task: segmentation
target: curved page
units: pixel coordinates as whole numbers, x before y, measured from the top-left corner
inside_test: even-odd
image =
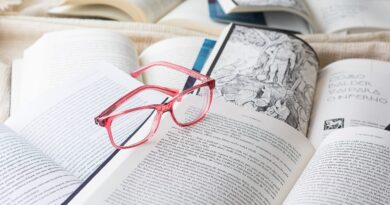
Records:
[[[131,17],[135,21],[144,22],[148,22],[150,23],[155,22],[170,11],[175,7],[183,1],[181,0],[147,0],[149,1],[143,0],[112,0],[108,1],[102,0],[65,0],[65,3],[71,5],[97,5],[95,4],[103,5],[107,5],[121,10]]]
[[[33,205],[48,204],[60,204],[76,188],[81,184],[81,181],[74,176],[41,152],[31,144],[25,141],[23,137],[19,136],[5,125],[0,124],[0,174],[1,178],[0,185],[0,204],[29,204]]]
[[[374,128],[362,127],[356,127],[352,128],[348,128],[332,133],[320,146],[300,177],[283,205],[299,205],[306,204],[315,205],[348,204],[362,204],[366,205],[383,204],[390,204],[390,183],[389,179],[390,167],[390,132]]]
[[[105,62],[113,65],[126,72],[138,67],[137,57],[137,53],[133,44],[123,35],[112,31],[100,29],[82,29],[78,30],[70,30],[53,32],[45,34],[24,52],[23,59],[21,65],[23,69],[19,72],[21,76],[13,76],[13,80],[19,77],[19,93],[12,93],[13,99],[12,106],[17,110],[27,105],[31,101],[38,99],[40,95],[48,91],[53,91],[59,86],[66,84],[67,82],[76,81],[82,79],[84,75],[91,75],[99,70],[96,66],[96,62]]]
[[[206,42],[215,42],[202,37],[178,37],[164,40],[156,43],[144,50],[139,57],[141,65],[146,65],[158,61],[165,61],[173,63],[192,69],[199,60],[199,58],[205,58],[200,60],[206,61],[209,54],[214,45]],[[143,75],[143,82],[146,84],[151,84],[174,88],[182,90],[189,76],[186,74],[161,66],[161,67],[151,69],[146,71]],[[206,49],[206,56],[202,56],[202,51]]]
[[[320,71],[311,121],[309,136],[310,140],[315,147],[318,147],[323,139],[327,137],[330,133],[338,129],[354,126],[366,126],[384,129],[390,122],[390,105],[390,92],[389,88],[390,70],[390,63],[380,61],[365,59],[350,59],[337,62],[327,66],[326,68]]]
[[[148,143],[133,150],[123,150],[102,169],[75,197],[69,204],[281,204],[314,151],[307,139],[300,133],[284,123],[263,114],[250,111],[227,104],[222,101],[215,101],[208,115],[205,120],[193,126],[187,127],[179,127],[168,117],[162,122],[158,131]],[[193,95],[191,100],[196,101],[200,99]],[[180,112],[182,107],[176,111]]]
[[[209,9],[207,4],[207,0],[186,0],[161,19],[158,23],[161,24],[171,25],[198,31],[216,36],[218,36],[221,32],[227,25],[216,22],[211,19],[209,15]]]
[[[215,98],[223,99],[227,102],[258,112],[261,112],[280,120],[300,131],[301,133],[306,134],[313,100],[318,68],[318,63],[315,52],[306,43],[294,36],[286,33],[254,27],[233,24],[219,40],[209,59],[208,63],[205,67],[206,73],[216,80]]]
[[[390,1],[386,0],[373,0],[369,1],[363,0],[306,0],[308,6],[312,12],[312,17],[318,25],[320,32],[325,33],[346,32],[353,33],[383,30],[389,30],[390,26],[388,22],[390,21],[390,17],[388,14],[390,7]]]
[[[291,13],[296,15],[302,18],[308,22],[312,26],[314,30],[318,30],[316,24],[311,17],[311,13],[306,5],[305,1],[299,0],[218,0],[222,7],[226,14],[227,13],[252,12],[279,11]]]
[[[10,127],[27,141],[62,167],[71,173],[80,180],[84,180],[105,160],[115,151],[114,147],[110,143],[106,129],[95,124],[94,118],[110,105],[130,91],[135,89],[142,85],[141,83],[127,74],[111,65],[102,62],[96,64],[92,67],[99,68],[95,73],[84,78],[78,81],[71,81],[63,86],[58,88],[54,91],[41,96],[41,98],[18,112],[18,113],[7,120],[6,125]],[[155,92],[143,92],[130,99],[122,106],[116,109],[121,110],[124,108],[137,107],[145,105],[161,103],[165,98]],[[131,133],[136,129],[146,120],[142,115],[136,115],[124,122],[131,131],[127,131]]]

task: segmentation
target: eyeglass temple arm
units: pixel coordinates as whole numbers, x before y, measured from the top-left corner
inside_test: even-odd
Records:
[[[153,67],[159,66],[163,66],[186,74],[199,80],[203,80],[202,81],[210,79],[208,76],[204,75],[192,70],[182,66],[175,64],[163,61],[158,61],[148,65],[144,66],[135,70],[130,73],[132,77],[136,78],[137,77],[143,73],[146,70]]]
[[[180,92],[179,90],[167,88],[159,86],[153,85],[145,85],[140,87],[139,87],[132,91],[127,94],[119,99],[105,110],[98,116],[95,119],[95,123],[100,125],[103,126],[104,126],[103,120],[108,117],[109,113],[110,114],[117,108],[122,104],[132,97],[136,95],[138,93],[144,90],[149,89],[155,90],[163,93],[168,95],[172,97],[176,95]]]

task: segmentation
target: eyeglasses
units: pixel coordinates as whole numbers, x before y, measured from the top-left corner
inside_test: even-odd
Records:
[[[139,68],[131,72],[131,76],[135,78],[139,76],[146,70],[155,67],[163,67],[182,72],[197,80],[195,85],[181,92],[178,90],[155,85],[144,85],[128,93],[119,99],[95,118],[95,123],[100,126],[105,127],[108,133],[111,144],[117,149],[126,149],[138,146],[148,141],[155,133],[159,125],[163,113],[170,112],[171,116],[176,124],[183,127],[192,125],[202,120],[206,115],[211,105],[213,90],[215,86],[215,80],[209,77],[194,71],[178,65],[166,62],[158,62]],[[135,107],[131,109],[131,104],[136,104],[131,101],[136,99],[134,97],[146,92],[156,92],[167,96],[170,100],[161,104],[154,104]],[[133,133],[142,126],[143,130],[148,129],[151,131],[141,133],[134,137]],[[154,119],[149,122],[150,118]]]

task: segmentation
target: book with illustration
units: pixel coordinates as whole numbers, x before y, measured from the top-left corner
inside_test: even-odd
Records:
[[[201,37],[180,37],[162,40],[148,47],[137,47],[124,35],[109,30],[95,29],[82,29],[53,32],[44,35],[24,52],[23,58],[14,61],[12,71],[11,108],[11,116],[6,123],[1,125],[1,153],[2,159],[0,163],[2,178],[0,188],[3,194],[0,200],[0,204],[60,204],[92,173],[115,151],[100,128],[95,125],[93,117],[122,95],[145,83],[167,86],[173,88],[182,89],[187,80],[187,76],[161,68],[148,71],[139,79],[130,78],[129,72],[138,67],[152,62],[164,60],[197,70],[204,64],[214,45],[215,41]],[[147,95],[136,99],[143,99],[137,103],[152,103],[161,102],[160,96],[148,98]]]
[[[215,44],[212,40],[197,37],[173,38],[149,46],[140,56],[128,39],[112,31],[90,30],[64,31],[48,34],[27,50],[16,68],[16,107],[10,117],[0,129],[0,148],[3,172],[1,205],[9,202],[39,204],[55,203],[78,204],[327,204],[341,203],[388,204],[390,185],[387,178],[389,164],[390,132],[383,130],[390,122],[388,101],[390,97],[388,89],[389,63],[367,59],[350,59],[338,61],[321,68],[314,50],[304,41],[289,33],[233,23],[222,34]],[[174,124],[170,116],[164,116],[156,133],[146,144],[132,149],[116,150],[111,146],[105,129],[94,124],[94,118],[121,96],[145,83],[161,85],[181,89],[187,80],[185,76],[176,77],[176,73],[159,72],[164,68],[151,70],[141,79],[134,79],[127,73],[133,68],[159,60],[172,61],[208,75],[216,80],[213,102],[210,111],[204,120],[192,126],[180,127]],[[153,120],[140,116],[129,118],[126,128],[130,139],[148,131],[144,125]],[[142,93],[128,103],[133,106],[162,103],[167,97],[159,93]],[[95,37],[95,43],[77,40],[83,33]],[[49,60],[66,53],[68,60]],[[196,102],[196,93],[190,96]]]
[[[316,54],[305,42],[289,34],[241,25],[232,25],[222,35],[202,72],[216,79],[214,103],[206,120],[198,125],[186,128],[177,127],[168,118],[161,126],[151,143],[132,150],[123,150],[77,190],[67,201],[71,204],[150,204],[194,203],[253,204],[308,204],[361,203],[386,204],[390,202],[387,193],[390,187],[386,180],[390,145],[390,132],[383,130],[389,121],[389,116],[380,114],[389,112],[388,102],[390,95],[387,81],[390,63],[365,59],[353,59],[338,61],[319,70]]]

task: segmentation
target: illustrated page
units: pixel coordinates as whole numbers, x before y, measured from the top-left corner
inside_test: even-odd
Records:
[[[253,111],[261,112],[280,120],[288,124],[306,135],[312,104],[317,75],[318,63],[315,53],[308,45],[301,40],[291,35],[285,33],[253,27],[233,24],[219,40],[209,59],[210,60],[206,66],[205,72],[216,80],[215,98],[219,99],[223,99],[227,102],[235,105],[244,107]]]
[[[389,82],[390,76],[390,63],[386,62],[364,59],[352,59],[335,62],[320,71],[314,103],[313,112],[310,122],[311,122],[309,135],[309,139],[315,147],[318,147],[323,139],[330,133],[338,129],[353,126],[365,126],[383,129],[390,124],[390,108],[389,104],[390,98]]]

